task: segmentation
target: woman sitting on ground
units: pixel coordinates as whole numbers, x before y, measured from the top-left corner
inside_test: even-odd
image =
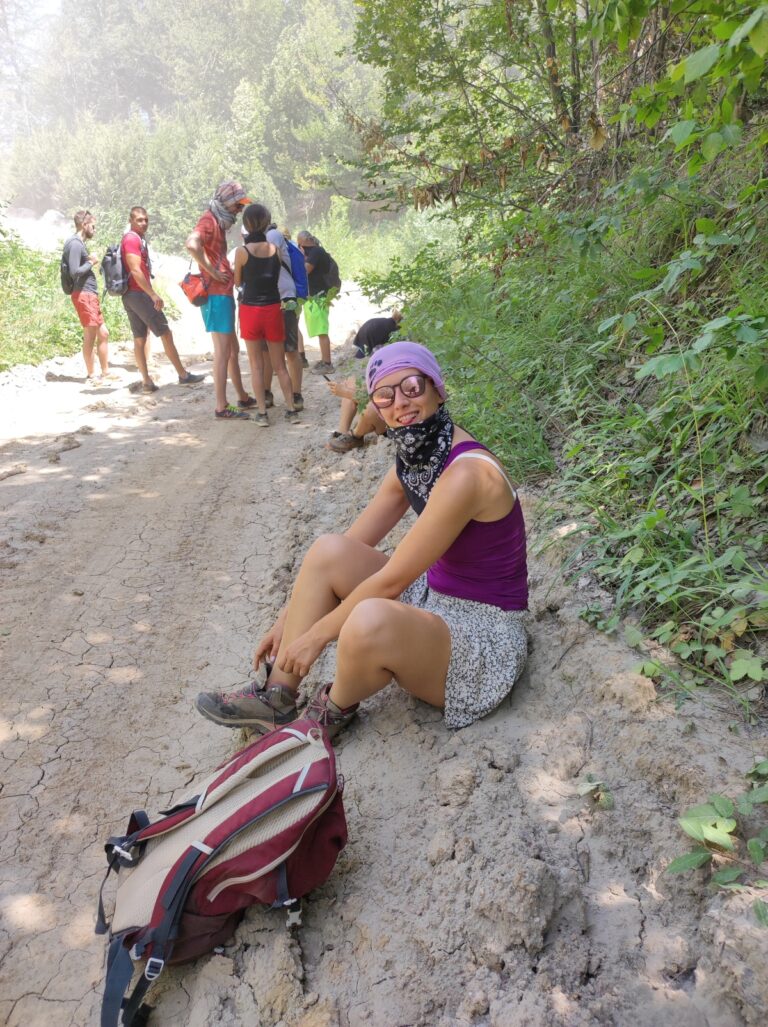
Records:
[[[489,713],[508,695],[524,666],[528,646],[521,612],[527,608],[526,544],[523,517],[516,493],[496,458],[449,417],[441,369],[430,351],[414,342],[396,342],[373,353],[365,374],[369,395],[385,420],[396,450],[396,461],[367,507],[343,535],[324,535],[315,542],[305,556],[289,602],[257,647],[253,666],[273,660],[266,684],[228,693],[202,693],[196,702],[200,713],[217,723],[265,732],[298,718],[296,699],[298,687],[328,643],[338,639],[336,675],[312,700],[303,715],[324,723],[332,736],[353,718],[360,702],[384,688],[392,678],[415,697],[442,709],[449,729],[462,728]],[[418,517],[390,558],[376,548],[411,506]]]

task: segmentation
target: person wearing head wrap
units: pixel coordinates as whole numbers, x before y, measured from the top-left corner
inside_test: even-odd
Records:
[[[242,208],[251,202],[241,184],[233,180],[226,180],[218,186],[205,211],[186,241],[186,247],[197,264],[208,294],[207,302],[200,307],[206,330],[211,334],[214,351],[213,372],[215,396],[215,418],[225,420],[250,420],[248,409],[256,405],[256,401],[244,391],[238,360],[239,347],[235,327],[234,279],[233,270],[228,260],[226,234],[233,225]],[[228,373],[238,396],[237,407],[230,407],[227,402],[226,387]]]
[[[385,346],[372,355],[365,373],[369,396],[385,423],[396,454],[395,466],[388,472],[370,503],[343,535],[322,535],[307,552],[287,604],[255,650],[254,667],[266,662],[267,680],[236,692],[200,693],[197,710],[216,723],[266,732],[297,718],[297,689],[327,645],[337,640],[335,679],[321,688],[302,715],[323,724],[333,736],[353,718],[360,703],[385,687],[391,679],[415,697],[442,709],[449,729],[464,728],[495,709],[510,692],[525,664],[528,644],[522,613],[527,607],[526,539],[520,500],[497,458],[451,419],[442,371],[433,353],[417,343],[406,341]],[[410,508],[418,515],[390,557],[376,548]]]

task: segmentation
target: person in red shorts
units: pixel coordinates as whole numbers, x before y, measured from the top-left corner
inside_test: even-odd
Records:
[[[243,213],[243,223],[247,233],[243,244],[235,253],[234,276],[235,286],[243,289],[240,304],[240,334],[246,343],[251,368],[253,388],[258,406],[258,414],[253,418],[260,426],[269,426],[266,410],[261,342],[267,342],[271,365],[278,379],[286,405],[285,418],[293,422],[299,417],[294,405],[292,382],[285,361],[285,326],[278,284],[281,266],[277,247],[266,239],[266,231],[271,222],[271,212],[261,204],[250,204]]]
[[[95,270],[99,265],[99,258],[89,253],[87,245],[94,236],[96,224],[94,216],[88,210],[79,210],[73,215],[76,233],[65,242],[63,257],[67,263],[70,276],[74,284],[71,299],[83,329],[83,342],[82,351],[88,380],[93,382],[95,369],[94,348],[97,352],[102,379],[117,377],[109,374],[108,355],[108,343],[109,335],[100,307]]]

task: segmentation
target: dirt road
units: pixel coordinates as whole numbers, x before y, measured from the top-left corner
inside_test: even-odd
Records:
[[[351,840],[331,878],[309,903],[302,928],[291,938],[279,913],[252,911],[225,952],[167,974],[155,992],[157,1024],[321,1027],[486,1025],[490,1027],[734,1027],[765,1022],[768,937],[749,914],[750,895],[711,896],[701,874],[671,879],[661,873],[671,858],[687,849],[674,817],[713,790],[738,791],[763,741],[727,731],[727,719],[699,708],[676,714],[632,668],[638,657],[620,642],[595,633],[577,617],[595,591],[588,579],[575,589],[563,585],[557,545],[533,558],[530,666],[509,702],[486,721],[451,736],[437,712],[390,689],[372,701],[338,742]],[[197,716],[191,702],[199,689],[235,686],[246,679],[253,645],[284,598],[286,583],[315,534],[343,527],[363,504],[391,458],[387,442],[339,458],[321,447],[336,412],[321,380],[307,381],[305,412],[297,426],[217,423],[212,420],[212,384],[184,390],[163,361],[155,396],[135,398],[124,387],[134,374],[125,366],[118,388],[93,389],[78,381],[80,362],[74,358],[0,378],[0,572],[3,590],[0,642],[2,664],[0,884],[0,1021],[14,1027],[97,1024],[104,946],[93,934],[95,902],[104,867],[102,840],[121,828],[132,808],[164,809],[243,740]],[[589,771],[609,784],[615,808],[599,810],[576,789]],[[340,304],[334,335],[339,340],[369,312],[359,295]],[[179,329],[179,347],[195,370],[207,367],[204,336]],[[532,539],[539,544],[535,503],[527,502]],[[313,674],[313,684],[328,678],[331,652]]]

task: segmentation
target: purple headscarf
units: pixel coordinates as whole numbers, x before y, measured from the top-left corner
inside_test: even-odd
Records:
[[[431,379],[442,401],[447,398],[441,370],[435,357],[426,347],[411,341],[399,341],[384,346],[374,352],[369,360],[366,371],[367,392],[370,394],[382,378],[396,371],[413,367]]]

